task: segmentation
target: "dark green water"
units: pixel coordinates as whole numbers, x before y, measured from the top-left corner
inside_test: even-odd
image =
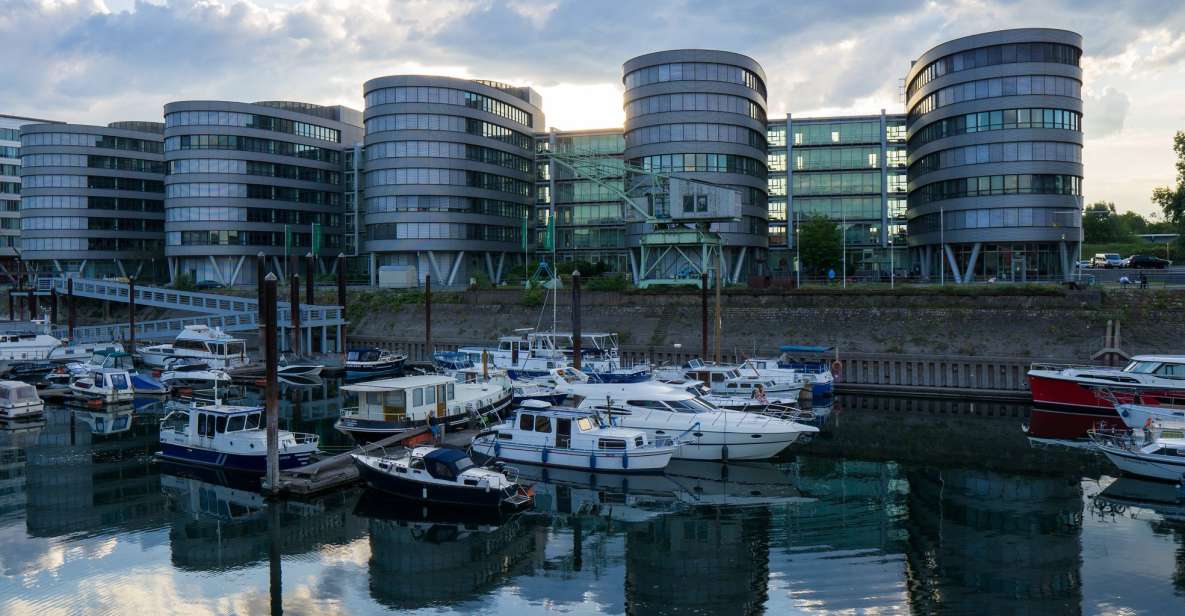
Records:
[[[628,478],[571,473],[536,477],[538,510],[506,520],[457,520],[457,512],[424,512],[354,489],[309,502],[267,503],[240,482],[154,463],[158,415],[148,408],[134,413],[97,414],[52,408],[43,423],[0,430],[0,614],[368,614],[681,614],[934,613],[967,614],[1185,614],[1185,505],[1171,485],[1116,478],[1104,459],[1083,450],[1031,445],[1021,431],[1023,407],[869,398],[842,398],[827,418],[819,435],[771,464],[679,464],[668,477]],[[334,384],[285,392],[284,427],[319,432],[328,446],[345,443],[330,427],[339,407]]]

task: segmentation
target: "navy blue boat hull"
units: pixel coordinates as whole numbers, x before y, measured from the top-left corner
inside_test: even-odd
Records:
[[[441,485],[425,483],[405,479],[375,470],[370,466],[355,460],[355,465],[358,469],[361,477],[369,486],[377,490],[403,498],[417,501],[453,505],[489,507],[501,507],[505,499],[514,495],[513,491],[486,490],[474,487]]]
[[[230,470],[261,473],[266,472],[266,453],[253,455],[229,454],[210,450],[187,447],[169,444],[162,444],[162,450],[158,455],[162,458],[174,461]],[[312,457],[310,453],[281,453],[279,457],[279,465],[281,470],[307,465]]]

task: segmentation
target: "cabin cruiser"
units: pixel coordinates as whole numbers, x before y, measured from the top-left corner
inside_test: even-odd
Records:
[[[455,351],[439,351],[433,353],[433,362],[437,368],[445,372],[452,372],[475,366],[472,358],[467,354]]]
[[[817,371],[799,368],[786,368],[780,367],[779,360],[769,359],[750,358],[740,363],[737,367],[740,374],[751,374],[760,378],[771,379],[779,383],[802,383],[804,393],[809,393],[812,399],[824,399],[833,395],[834,391],[833,386],[834,378],[829,368],[824,366],[821,371]]]
[[[157,455],[164,459],[241,471],[266,472],[267,432],[265,424],[265,411],[263,407],[225,405],[216,400],[213,404],[174,408],[160,421],[160,441],[162,449]],[[317,450],[319,439],[316,435],[279,430],[279,467],[285,469],[306,465]]]
[[[551,370],[573,365],[573,334],[564,332],[534,332],[529,329],[515,331],[514,335],[500,337],[497,348],[471,347],[460,347],[457,352],[467,355],[473,365],[481,365],[483,354],[493,366],[506,370],[513,380],[527,380],[547,376]],[[581,368],[593,382],[617,382],[628,383],[648,381],[651,377],[650,365],[623,366],[619,354],[616,334],[602,333],[588,333],[581,336]]]
[[[131,376],[128,371],[119,369],[93,368],[87,372],[74,377],[69,386],[72,392],[81,397],[91,400],[97,400],[107,403],[127,402],[134,398],[134,392]]]
[[[44,409],[44,404],[34,386],[20,381],[7,381],[0,381],[0,419],[7,420],[41,415]]]
[[[683,368],[664,368],[656,371],[656,377],[663,381],[684,379],[700,381],[706,385],[714,395],[753,398],[759,385],[766,395],[783,396],[792,396],[796,399],[805,386],[801,380],[781,380],[744,373],[734,366],[707,364],[697,359],[693,359]]]
[[[50,360],[50,353],[63,345],[60,340],[46,333],[22,332],[5,332],[0,334],[0,361]]]
[[[512,469],[501,470],[476,466],[465,452],[459,449],[422,446],[400,456],[377,456],[358,454],[350,454],[362,479],[373,488],[402,497],[424,502],[454,505],[518,509],[531,503],[532,498],[518,482]]]
[[[165,368],[172,358],[187,358],[200,360],[212,368],[226,370],[246,365],[250,362],[245,350],[245,341],[226,334],[221,329],[200,325],[187,325],[171,344],[160,344],[141,347],[137,350],[144,364],[156,368]]]
[[[670,385],[683,388],[708,404],[721,409],[738,411],[755,412],[797,421],[803,421],[814,418],[813,413],[801,409],[798,405],[798,400],[791,396],[758,396],[743,397],[739,396],[726,396],[714,394],[705,384],[699,381],[688,381],[676,380],[665,382]]]
[[[345,366],[347,380],[356,380],[397,374],[401,372],[407,359],[407,355],[376,348],[348,350]]]
[[[595,409],[612,415],[614,425],[645,430],[653,438],[678,436],[682,442],[674,457],[680,459],[723,460],[754,460],[772,458],[789,446],[803,434],[818,432],[816,427],[761,414],[725,410],[712,406],[685,389],[657,382],[626,384],[600,384],[588,382],[577,371],[569,370],[557,373],[556,392],[566,394],[566,405],[590,411]]]
[[[202,361],[182,359],[178,358],[169,362],[168,367],[161,372],[160,380],[162,384],[171,388],[186,387],[208,388],[231,383],[232,378],[226,371],[212,368]]]
[[[1185,423],[1154,421],[1142,430],[1134,433],[1093,430],[1089,432],[1090,438],[1111,462],[1123,472],[1134,475],[1176,482],[1185,481]]]
[[[526,402],[508,421],[476,434],[470,446],[475,453],[503,461],[569,468],[618,472],[661,472],[668,464],[678,445],[679,434],[675,438],[661,437],[656,440],[641,429],[609,425],[596,411],[592,412],[550,407],[544,402]]]
[[[363,443],[374,441],[421,426],[443,424],[450,427],[461,425],[473,419],[481,421],[496,417],[510,407],[513,396],[513,387],[506,375],[495,375],[485,382],[459,383],[447,375],[421,375],[377,380],[343,386],[341,390],[358,396],[358,407],[343,408],[334,428]]]
[[[778,371],[791,371],[803,377],[810,385],[811,392],[814,397],[828,397],[834,394],[834,381],[839,375],[838,370],[839,364],[836,356],[829,365],[828,359],[833,357],[836,352],[834,347],[798,345],[784,345],[779,348],[780,354],[775,365],[771,365],[769,360],[752,360],[759,363],[755,367],[762,376],[778,376]]]
[[[1029,433],[1034,436],[1056,438],[1079,438],[1100,424],[1121,429],[1124,425],[1115,409],[1115,403],[1136,403],[1138,398],[1149,404],[1160,398],[1185,397],[1185,355],[1139,355],[1122,368],[1049,364],[1034,364],[1027,373],[1035,407],[1030,417]]]
[[[1132,430],[1141,430],[1148,426],[1150,422],[1159,421],[1168,421],[1185,423],[1185,407],[1179,404],[1153,405],[1133,403],[1119,403],[1115,408],[1125,425]],[[1185,398],[1181,398],[1181,402],[1185,402]]]
[[[93,358],[96,354],[107,353],[124,352],[123,344],[116,342],[107,343],[87,344],[68,344],[64,343],[60,346],[51,350],[47,359],[55,363],[62,363],[85,362]]]
[[[310,377],[319,376],[326,365],[305,358],[281,356],[278,362],[277,369],[277,375],[287,377]]]

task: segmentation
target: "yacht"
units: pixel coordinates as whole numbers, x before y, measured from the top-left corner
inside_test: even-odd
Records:
[[[398,374],[402,371],[407,358],[406,354],[375,348],[348,350],[345,366],[347,380],[356,380]]]
[[[225,405],[218,400],[212,404],[173,408],[160,422],[161,458],[182,462],[249,472],[266,472],[267,432],[265,424],[265,411],[263,407]],[[279,430],[279,465],[282,470],[307,465],[318,448],[319,439],[316,435]]]
[[[44,403],[40,398],[35,387],[20,381],[7,381],[0,381],[0,418],[5,420],[35,416],[43,413]]]
[[[1125,473],[1162,480],[1180,482],[1185,481],[1185,424],[1154,421],[1143,430],[1143,434],[1091,429],[1088,436],[1115,466]]]
[[[641,429],[621,427],[609,424],[596,412],[549,407],[545,402],[527,402],[507,421],[476,434],[470,446],[474,452],[498,460],[574,469],[640,473],[661,472],[669,463],[678,446],[678,441],[664,437],[656,440]]]
[[[125,370],[117,369],[93,368],[87,372],[76,376],[72,379],[69,386],[71,391],[76,395],[89,400],[96,400],[108,403],[129,402],[135,397],[130,373]]]
[[[287,377],[312,377],[319,376],[325,367],[324,364],[306,358],[281,356],[277,368],[277,375]]]
[[[202,361],[177,359],[171,361],[166,369],[161,372],[159,381],[164,385],[170,388],[185,387],[207,388],[231,383],[232,378],[226,371],[212,368]]]
[[[0,361],[48,360],[53,351],[63,345],[60,340],[46,333],[22,332],[6,332],[0,334]]]
[[[1119,416],[1127,427],[1133,430],[1141,430],[1148,426],[1150,422],[1165,421],[1185,423],[1185,398],[1178,398],[1177,400],[1157,405],[1137,403],[1120,403],[1115,406]]]
[[[86,362],[99,353],[107,353],[124,352],[123,344],[116,342],[88,344],[68,344],[64,343],[60,346],[51,350],[47,359],[54,363],[61,363]]]
[[[671,380],[686,379],[699,381],[707,385],[711,392],[716,395],[752,398],[759,385],[767,396],[784,396],[797,398],[804,388],[804,383],[800,380],[780,380],[743,372],[735,366],[708,364],[694,358],[683,368],[664,368],[656,372],[656,377],[662,380]]]
[[[160,344],[140,347],[138,351],[144,364],[156,368],[165,368],[170,360],[177,358],[197,359],[204,362],[212,368],[226,370],[247,365],[249,360],[245,350],[245,341],[226,334],[219,328],[212,328],[206,325],[187,325],[171,344]]]
[[[513,385],[505,375],[497,375],[484,382],[458,383],[454,378],[444,375],[423,375],[378,380],[342,386],[341,390],[358,396],[358,406],[343,408],[334,428],[363,443],[374,441],[421,426],[441,424],[451,427],[465,424],[471,420],[486,421],[493,419],[509,408],[513,398]]]
[[[809,393],[813,399],[827,398],[834,394],[834,377],[829,367],[822,363],[801,363],[787,364],[775,359],[750,358],[740,363],[737,369],[743,374],[750,374],[759,377],[773,380],[780,383],[802,383],[804,392]]]
[[[424,446],[415,448],[403,455],[394,456],[350,455],[362,479],[373,488],[402,497],[429,503],[494,508],[517,509],[528,505],[532,499],[525,489],[517,483],[513,469],[502,470],[480,467],[474,464],[464,451],[458,449]]]
[[[574,370],[558,379],[555,392],[566,394],[566,405],[590,411],[595,410],[612,415],[614,425],[645,430],[651,438],[665,437],[682,441],[674,456],[678,459],[723,460],[755,460],[772,458],[795,442],[801,435],[818,432],[816,427],[762,414],[725,410],[711,405],[684,389],[657,382],[626,384],[598,384],[583,381]]]
[[[500,337],[496,348],[474,347],[460,347],[457,352],[466,355],[472,365],[481,365],[483,353],[494,367],[506,370],[513,380],[527,380],[547,376],[551,370],[572,365],[574,352],[573,335],[567,332],[535,332],[530,329],[519,329],[513,335]],[[647,381],[652,376],[649,364],[626,366],[620,361],[617,335],[609,333],[588,333],[581,336],[581,369],[595,382],[633,383]]]

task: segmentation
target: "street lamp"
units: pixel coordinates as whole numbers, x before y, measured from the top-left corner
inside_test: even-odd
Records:
[[[890,275],[891,289],[895,289],[895,273],[894,262],[893,241],[891,235],[888,242],[890,261]]]

